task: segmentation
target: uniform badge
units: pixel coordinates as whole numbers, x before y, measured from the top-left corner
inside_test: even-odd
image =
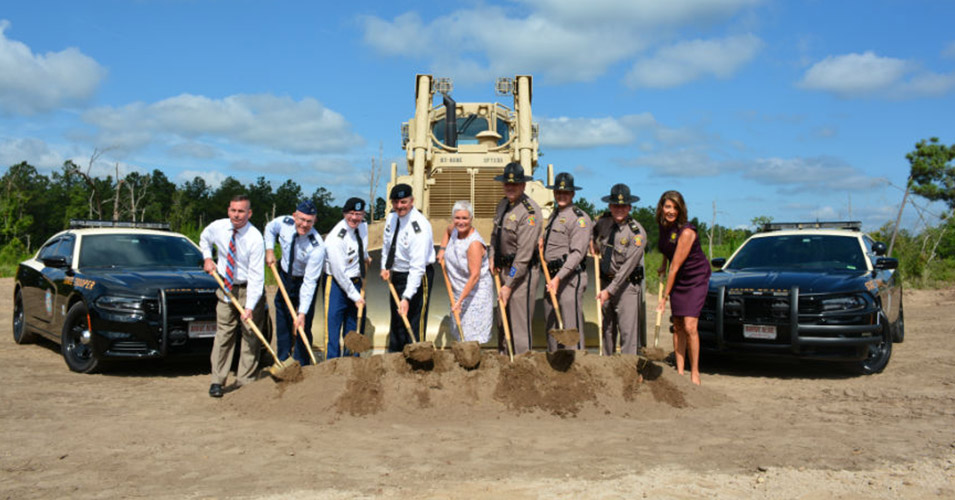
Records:
[[[510,276],[508,277],[514,277],[516,274],[516,267],[512,266],[509,271],[508,275]]]
[[[533,226],[537,225],[536,224],[536,216],[532,215],[530,215],[529,217],[528,215],[527,221],[528,225]]]
[[[674,232],[675,233],[671,233],[670,238],[671,242],[676,240],[677,236],[678,235]]]
[[[588,227],[587,226],[586,220],[582,218],[577,220],[579,227],[584,228]]]
[[[313,235],[315,234],[310,234],[309,233],[308,238],[310,242],[313,247],[319,245],[319,240]]]
[[[283,220],[284,223],[290,225],[294,225],[294,220],[292,217],[288,216],[286,216]]]
[[[566,223],[566,219],[565,217],[561,217],[558,221],[559,224],[564,224]]]
[[[338,234],[338,238],[343,239],[347,232],[348,231],[344,228],[342,228]]]
[[[508,220],[512,221],[516,221],[517,219],[517,215],[512,213],[508,218]]]
[[[633,242],[635,246],[642,246],[642,239],[639,235],[635,235],[634,237],[633,235]]]
[[[420,225],[419,225],[417,221],[412,221],[412,226],[415,233],[420,233],[421,231]]]
[[[625,237],[620,240],[620,244],[625,246],[629,243],[629,239]]]

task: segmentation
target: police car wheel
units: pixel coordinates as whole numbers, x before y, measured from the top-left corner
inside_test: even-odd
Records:
[[[884,325],[881,342],[877,344],[870,346],[867,357],[859,362],[855,370],[860,374],[867,375],[876,374],[882,372],[889,362],[892,352],[892,330],[883,314],[880,322]]]
[[[93,351],[88,339],[89,334],[88,317],[88,309],[84,303],[78,302],[71,307],[64,323],[61,342],[61,352],[69,369],[75,372],[84,373],[92,373],[101,367],[102,363]],[[84,336],[88,338],[84,343]]]
[[[31,343],[34,339],[34,334],[28,331],[25,322],[25,315],[24,311],[21,291],[17,290],[15,295],[12,327],[13,337],[16,344],[24,344]]]

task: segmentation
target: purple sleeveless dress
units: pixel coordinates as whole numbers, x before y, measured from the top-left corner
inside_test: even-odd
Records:
[[[698,233],[687,257],[676,275],[669,299],[673,316],[699,317],[702,308],[707,294],[709,279],[711,275],[711,267],[701,247]],[[689,223],[680,228],[659,226],[659,236],[658,249],[671,262],[676,249],[679,238],[683,230],[689,229],[696,231],[695,227]]]

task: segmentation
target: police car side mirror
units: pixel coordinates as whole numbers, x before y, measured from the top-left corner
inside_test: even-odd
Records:
[[[872,248],[875,255],[880,256],[887,254],[887,246],[882,242],[875,242]]]
[[[49,267],[58,268],[63,268],[67,267],[67,262],[65,257],[61,256],[53,256],[41,259],[45,266]]]
[[[883,258],[878,258],[875,263],[874,268],[880,270],[890,270],[898,268],[898,260],[894,258],[885,257]]]
[[[722,257],[718,257],[711,260],[711,265],[716,268],[721,269],[725,264],[727,260],[727,259]]]

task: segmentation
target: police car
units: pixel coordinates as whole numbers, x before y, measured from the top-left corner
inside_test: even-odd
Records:
[[[861,232],[861,222],[769,223],[748,239],[729,259],[715,258],[711,264],[720,269],[712,274],[707,298],[698,323],[702,348],[725,352],[845,361],[858,373],[869,374],[881,372],[890,360],[893,342],[903,342],[904,330],[901,281],[897,274],[898,260],[886,256],[886,245]]]
[[[69,229],[52,236],[38,251],[35,257],[19,264],[16,275],[14,295],[13,338],[20,345],[39,335],[57,342],[68,367],[75,372],[89,373],[100,370],[107,361],[158,358],[180,354],[209,354],[216,329],[216,281],[202,270],[202,256],[198,247],[183,235],[168,231],[168,225],[73,220]]]

